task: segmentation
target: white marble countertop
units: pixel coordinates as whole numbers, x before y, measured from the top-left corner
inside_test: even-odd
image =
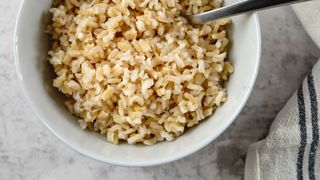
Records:
[[[0,114],[0,180],[29,180],[80,179],[112,179],[123,180],[129,177],[133,180],[159,180],[163,179],[170,180],[187,180],[195,179],[200,180],[243,179],[244,161],[248,145],[264,137],[274,117],[297,87],[320,55],[320,51],[314,44],[307,35],[290,7],[281,8],[265,11],[260,14],[262,34],[262,56],[259,76],[251,97],[248,103],[233,125],[211,144],[197,153],[176,162],[155,167],[135,168],[117,167],[92,160],[77,153],[62,143],[48,131],[45,127],[35,116],[26,102],[20,89],[15,71],[13,52],[13,34],[14,24],[21,0],[0,0]]]

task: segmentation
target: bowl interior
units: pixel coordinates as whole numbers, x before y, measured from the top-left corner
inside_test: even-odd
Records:
[[[46,60],[48,48],[48,41],[44,31],[49,18],[48,10],[51,4],[51,1],[27,0],[24,0],[22,4],[18,18],[15,35],[15,53],[18,75],[24,93],[36,114],[57,137],[72,148],[88,156],[101,161],[119,165],[136,166],[144,166],[160,164],[181,158],[198,150],[208,144],[226,129],[232,122],[238,114],[247,100],[253,86],[257,74],[260,56],[260,32],[258,19],[256,14],[244,15],[233,18],[232,30],[230,35],[230,39],[232,43],[232,48],[230,52],[230,60],[235,67],[235,71],[229,81],[227,86],[229,97],[228,101],[209,118],[174,141],[161,143],[151,146],[114,145],[107,143],[106,138],[95,133],[91,133],[80,129],[76,118],[71,115],[64,106],[64,101],[63,97],[56,89],[52,87],[52,80],[54,76],[52,69]]]

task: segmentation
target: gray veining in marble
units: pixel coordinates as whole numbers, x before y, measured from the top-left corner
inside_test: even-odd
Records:
[[[243,179],[244,161],[248,145],[266,136],[269,127],[274,117],[297,87],[320,55],[320,52],[304,31],[290,7],[279,8],[260,13],[262,29],[262,55],[260,73],[256,84],[248,103],[233,125],[211,144],[197,153],[178,161],[160,166],[143,168],[129,168],[112,166],[90,159],[79,154],[69,148],[54,137],[35,116],[26,102],[19,87],[15,71],[13,53],[13,30],[20,0],[0,1],[0,108],[0,180],[44,180],[67,179],[90,179],[101,180],[112,179],[123,180],[129,177],[133,180],[160,180],[164,179],[169,180],[218,180],[226,179],[230,180]]]

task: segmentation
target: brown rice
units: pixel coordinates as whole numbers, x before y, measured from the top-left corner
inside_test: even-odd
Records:
[[[50,11],[53,16],[49,29],[52,39],[52,47],[49,53],[51,63],[57,76],[52,84],[68,97],[66,104],[70,112],[79,118],[81,128],[96,131],[107,136],[107,141],[117,144],[122,141],[132,144],[141,142],[148,145],[165,140],[171,141],[183,133],[186,128],[194,126],[214,112],[228,97],[223,85],[233,71],[231,64],[226,61],[228,46],[227,30],[226,26],[231,20],[225,19],[201,25],[189,25],[181,15],[181,13],[193,14],[222,6],[222,0],[59,0],[55,0]]]

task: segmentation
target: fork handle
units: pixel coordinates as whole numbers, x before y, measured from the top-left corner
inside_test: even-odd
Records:
[[[191,23],[195,24],[199,24],[218,19],[232,16],[254,11],[265,9],[291,4],[308,1],[310,0],[248,0],[228,6],[217,9],[212,10],[202,13],[195,15],[189,16],[188,19]]]

